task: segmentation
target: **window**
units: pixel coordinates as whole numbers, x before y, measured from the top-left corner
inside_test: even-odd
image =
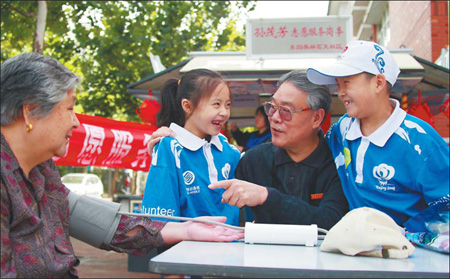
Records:
[[[388,9],[386,9],[383,15],[380,26],[379,31],[379,35],[378,40],[379,44],[386,47],[389,43],[390,41],[390,34],[389,17],[389,13]]]
[[[97,179],[92,177],[90,177],[89,179],[88,177],[87,184],[88,185],[96,184],[97,183]]]
[[[82,184],[83,178],[82,176],[66,176],[62,178],[62,182],[65,183],[71,183],[78,184]]]

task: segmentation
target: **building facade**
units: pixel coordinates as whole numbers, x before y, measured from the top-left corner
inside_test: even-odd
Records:
[[[448,51],[449,41],[449,30],[448,23],[449,1],[330,1],[328,15],[353,15],[353,30],[355,39],[376,41],[378,43],[390,49],[408,48],[413,50],[414,55],[429,61],[436,63],[443,52]]]
[[[421,105],[428,108],[428,115],[421,118],[431,123],[443,138],[448,142],[449,136],[449,120],[448,116],[449,92],[449,60],[448,56],[449,44],[449,16],[449,1],[329,1],[328,15],[353,16],[353,31],[354,39],[374,41],[393,51],[400,49],[408,49],[414,57],[424,68],[424,76],[421,82],[410,91],[402,92],[402,105],[406,111],[413,106]]]

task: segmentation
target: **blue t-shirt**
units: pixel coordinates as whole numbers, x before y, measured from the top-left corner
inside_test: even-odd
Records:
[[[258,132],[255,132],[251,134],[246,144],[246,150],[247,150],[253,147],[262,143],[270,141],[272,137],[272,135],[269,128],[267,131],[261,135],[258,134]]]
[[[395,106],[393,113],[386,122],[367,138],[361,134],[359,119],[351,118],[346,114],[335,124],[330,128],[326,135],[327,140],[333,155],[343,188],[351,209],[367,206],[383,211],[390,216],[400,225],[430,206],[449,201],[449,146],[436,131],[436,130],[423,120],[407,114],[399,106],[398,100],[391,100],[391,105]],[[411,231],[418,228],[406,228]]]
[[[205,140],[198,137],[173,122],[170,127],[176,134],[176,138],[170,137],[163,137],[153,150],[152,159],[142,204],[142,213],[166,216],[197,217],[202,216],[227,216],[226,224],[238,225],[239,219],[239,208],[221,202],[224,189],[209,189],[208,185],[214,182],[234,178],[234,173],[241,155],[237,148],[229,144],[224,135],[212,136],[209,143]]]

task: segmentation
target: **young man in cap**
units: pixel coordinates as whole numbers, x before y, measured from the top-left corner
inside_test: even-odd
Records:
[[[308,78],[312,83],[324,85],[336,84],[339,98],[344,104],[347,112],[337,123],[332,126],[326,135],[326,139],[332,151],[344,191],[349,203],[350,209],[366,206],[378,209],[390,215],[399,225],[403,225],[410,231],[424,231],[425,227],[413,221],[415,216],[429,207],[446,203],[448,212],[449,192],[449,146],[442,138],[428,123],[408,114],[400,108],[399,102],[389,97],[400,71],[394,59],[388,50],[373,42],[365,41],[353,41],[347,45],[343,53],[334,65],[324,67],[308,68],[307,73]]]

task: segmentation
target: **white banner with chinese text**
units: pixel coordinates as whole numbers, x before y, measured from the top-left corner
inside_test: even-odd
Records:
[[[344,51],[345,46],[353,39],[353,29],[352,18],[349,16],[329,16],[325,17],[275,19],[247,19],[246,34],[247,59],[262,59],[303,57],[307,56],[312,57],[317,56],[319,57],[336,56]]]

